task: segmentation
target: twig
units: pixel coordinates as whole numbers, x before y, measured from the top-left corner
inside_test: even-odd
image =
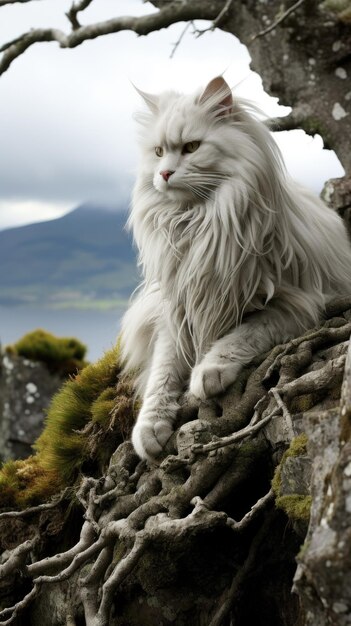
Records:
[[[170,59],[174,57],[176,51],[180,44],[182,40],[189,28],[193,23],[194,22],[187,22],[178,39],[173,45],[173,48],[170,55]]]
[[[274,495],[273,489],[272,489],[257,501],[239,522],[238,522],[233,519],[228,517],[227,524],[232,530],[237,531],[241,531],[248,526],[252,519],[256,517],[259,512],[273,499]]]
[[[271,520],[269,515],[264,522],[258,531],[251,544],[247,558],[234,577],[230,588],[225,593],[218,610],[210,621],[209,626],[221,626],[231,607],[241,585],[249,572],[253,568],[258,550],[267,531],[267,528]]]
[[[273,30],[280,24],[290,15],[298,9],[306,0],[299,0],[288,9],[275,21],[268,27],[260,31],[254,35],[250,38],[249,43],[251,43],[257,39],[264,36],[269,33]]]
[[[106,536],[101,535],[99,539],[82,551],[79,551],[74,557],[70,564],[57,575],[42,575],[34,579],[35,584],[62,582],[67,579],[85,563],[93,557],[96,553],[100,553],[106,544]]]
[[[31,1],[33,0],[0,0],[0,7],[3,6],[10,4],[21,3],[26,3]]]
[[[148,538],[142,530],[136,536],[134,545],[130,551],[117,565],[103,586],[102,591],[102,597],[100,606],[97,617],[98,617],[98,623],[109,625],[109,616],[116,587],[121,583],[136,566],[145,550],[148,544]]]
[[[207,444],[192,444],[191,451],[196,454],[213,451],[222,447],[236,443],[247,437],[251,437],[253,435],[258,431],[267,423],[272,419],[272,418],[277,413],[273,412],[258,422],[254,424],[250,423],[249,425],[242,429],[236,432],[231,435],[212,441]]]
[[[39,588],[36,584],[31,591],[20,601],[13,606],[5,609],[0,612],[0,620],[5,617],[7,613],[13,613],[8,619],[4,621],[0,621],[0,626],[10,626],[16,619],[19,613],[29,606],[32,601],[38,595]]]
[[[277,389],[273,387],[270,391],[270,394],[272,394],[276,402],[278,407],[281,409],[289,432],[289,436],[291,440],[293,439],[295,435],[293,425],[292,418],[290,413],[286,405],[283,401]]]
[[[210,27],[200,30],[196,29],[195,31],[196,37],[200,37],[201,36],[205,33],[210,31],[214,31],[217,26],[219,25],[222,20],[227,14],[228,13],[230,8],[233,1],[234,0],[227,0],[225,4],[218,15],[217,16],[213,21]]]
[[[286,344],[282,346],[272,364],[268,368],[264,377],[263,382],[267,381],[272,376],[273,372],[278,370],[281,364],[282,358],[288,354],[293,350],[296,350],[301,343],[308,342],[311,344],[311,348],[315,349],[330,342],[334,342],[337,343],[343,341],[348,340],[351,332],[351,323],[345,321],[345,323],[339,326],[330,326],[327,321],[325,325],[319,328],[308,331],[303,335],[297,338],[291,340]]]
[[[78,16],[77,18],[78,13],[84,10],[91,4],[92,0],[80,0],[80,2],[73,2],[73,3],[66,15],[70,22],[71,22],[73,30],[77,30],[81,25],[78,20]]]
[[[27,570],[30,575],[35,577],[45,573],[47,574],[58,569],[56,568],[63,568],[70,564],[76,555],[83,551],[88,547],[92,545],[95,539],[95,532],[90,523],[90,522],[85,521],[82,527],[79,541],[71,548],[65,552],[59,553],[53,556],[45,558],[39,561],[37,561],[27,566]]]
[[[36,506],[30,507],[20,511],[7,511],[0,514],[0,519],[15,518],[22,518],[42,511],[47,510],[54,508],[59,505],[70,490],[69,488],[66,488],[59,497],[55,499],[50,502],[41,504]]]
[[[27,556],[33,549],[38,540],[37,535],[33,539],[25,541],[14,549],[10,554],[8,558],[0,567],[0,579],[8,577],[11,574],[24,568]]]

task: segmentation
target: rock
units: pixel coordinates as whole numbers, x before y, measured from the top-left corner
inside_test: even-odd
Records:
[[[52,397],[58,390],[62,384],[62,378],[57,375],[50,374],[45,365],[39,362],[30,361],[21,357],[6,353],[0,355],[0,460],[4,460],[25,458],[30,455],[32,451],[31,447],[39,435],[42,429],[46,410]]]
[[[332,208],[338,212],[344,220],[348,231],[351,237],[351,180],[350,176],[341,178],[331,179],[326,182],[321,195],[323,200]]]
[[[306,433],[308,437],[308,450],[312,463],[312,475],[311,488],[312,504],[310,522],[306,538],[298,558],[299,563],[295,577],[295,588],[298,592],[306,609],[306,626],[346,626],[351,624],[351,497],[351,442],[349,436],[350,429],[342,422],[351,417],[350,389],[351,385],[351,344],[350,342],[342,392],[341,408],[312,414],[306,420]]]

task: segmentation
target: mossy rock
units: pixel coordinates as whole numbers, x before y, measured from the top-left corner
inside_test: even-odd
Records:
[[[312,502],[312,497],[309,495],[291,494],[287,495],[281,496],[276,499],[276,506],[284,511],[291,520],[298,521],[303,521],[308,522],[309,520]]]
[[[49,407],[44,429],[34,446],[36,454],[23,461],[7,462],[0,471],[0,507],[23,507],[35,502],[45,501],[48,497],[66,487],[74,484],[78,477],[85,472],[91,475],[101,475],[108,463],[110,456],[119,444],[129,436],[136,417],[137,404],[135,404],[133,378],[122,375],[119,360],[119,346],[117,345],[95,363],[87,366],[76,375],[65,382],[60,390],[54,397]],[[23,480],[23,470],[31,473],[30,482]]]
[[[75,338],[60,338],[42,329],[37,329],[23,336],[19,341],[12,345],[7,346],[6,350],[11,353],[24,357],[30,360],[43,362],[51,372],[58,373],[63,376],[74,374],[79,370],[86,366],[85,356],[87,349],[85,345]]]
[[[57,492],[57,488],[60,481],[58,475],[53,471],[48,471],[43,468],[37,456],[31,456],[26,459],[6,462],[0,472],[0,506],[21,508],[30,505],[34,505],[46,500]]]
[[[308,522],[309,518],[311,505],[311,496],[306,493],[282,493],[282,475],[284,471],[284,466],[287,465],[290,459],[299,457],[302,460],[306,459],[307,453],[307,447],[308,439],[306,434],[302,433],[291,441],[289,448],[285,452],[280,463],[276,468],[272,482],[272,487],[276,497],[275,503],[277,507],[283,510],[292,521]]]

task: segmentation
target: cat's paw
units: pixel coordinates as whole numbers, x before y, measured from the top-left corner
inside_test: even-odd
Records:
[[[234,382],[242,366],[238,363],[222,364],[217,364],[211,365],[203,362],[194,367],[191,376],[189,389],[190,393],[201,400],[205,400],[222,393]]]
[[[134,427],[132,435],[132,442],[135,450],[141,459],[144,459],[153,462],[161,455],[169,439],[173,433],[173,429],[172,425],[168,419],[156,418],[155,421],[151,420],[138,419],[138,420]]]

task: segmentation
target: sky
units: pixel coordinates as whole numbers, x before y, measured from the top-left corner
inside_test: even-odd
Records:
[[[216,29],[196,39],[189,29],[171,60],[170,54],[184,27],[181,23],[144,37],[137,37],[133,32],[123,32],[87,42],[72,50],[60,49],[57,43],[38,43],[16,60],[6,73],[0,77],[0,229],[58,217],[83,202],[88,202],[128,205],[130,191],[137,167],[138,155],[133,112],[143,106],[131,83],[148,92],[159,92],[170,87],[189,93],[221,73],[237,95],[254,100],[270,116],[286,115],[289,111],[263,92],[260,78],[249,69],[250,59],[247,49],[232,35]],[[290,173],[318,193],[326,179],[343,175],[343,170],[334,153],[323,150],[321,137],[310,138],[300,130],[275,134]],[[65,13],[71,5],[71,0],[45,0],[8,5],[0,8],[0,45],[33,27],[56,27],[66,31],[70,28]],[[90,23],[121,15],[142,14],[156,12],[153,6],[140,0],[97,0],[79,16],[82,23]],[[197,21],[198,28],[206,28],[210,23]]]

